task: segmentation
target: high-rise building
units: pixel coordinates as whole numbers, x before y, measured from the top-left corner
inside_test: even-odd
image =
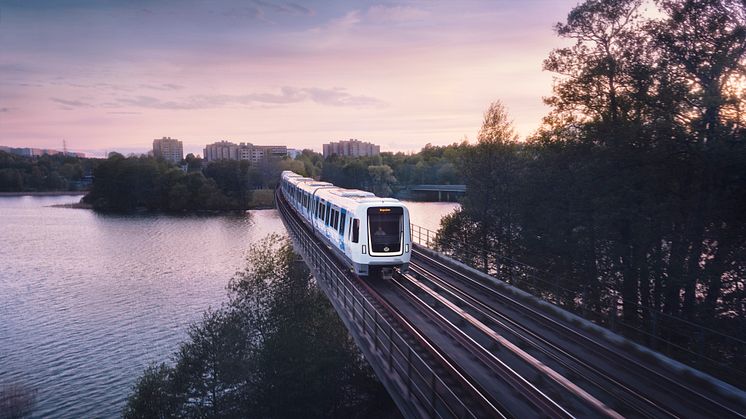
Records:
[[[226,141],[219,141],[212,144],[209,144],[205,146],[203,157],[206,161],[212,161],[225,159],[228,160],[238,160],[238,145],[234,143]]]
[[[177,164],[183,160],[183,145],[181,141],[168,137],[164,137],[161,139],[157,139],[153,140],[153,153],[154,157],[163,159]]]
[[[254,163],[275,158],[282,158],[288,154],[288,150],[286,146],[271,146],[255,145],[251,143],[243,143],[237,144],[226,141],[220,141],[206,146],[204,150],[204,157],[207,162],[221,159],[236,160],[247,160]]]
[[[335,154],[339,156],[350,156],[354,157],[365,156],[375,156],[380,154],[380,146],[370,143],[353,139],[336,142],[331,142],[328,144],[323,144],[323,154],[325,158],[327,158]]]

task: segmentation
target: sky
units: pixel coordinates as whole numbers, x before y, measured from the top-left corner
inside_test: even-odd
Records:
[[[185,152],[200,153],[205,144],[221,140],[321,150],[323,143],[353,138],[380,144],[382,151],[416,152],[426,144],[441,145],[475,139],[489,103],[499,99],[507,108],[521,137],[532,134],[549,110],[541,99],[551,94],[553,74],[542,70],[542,63],[551,50],[568,44],[553,32],[554,24],[563,20],[578,0],[405,1],[399,2],[358,1],[184,0],[0,0],[0,145],[61,149],[64,139],[69,150],[102,156],[106,151],[143,152],[151,148],[153,139],[168,136],[184,141]]]

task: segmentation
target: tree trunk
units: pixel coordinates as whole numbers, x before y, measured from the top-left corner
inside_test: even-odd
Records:
[[[680,305],[680,295],[682,277],[684,273],[684,268],[686,253],[686,246],[683,239],[680,235],[675,233],[669,263],[668,273],[665,279],[665,296],[663,310],[666,314],[676,315],[679,313]]]

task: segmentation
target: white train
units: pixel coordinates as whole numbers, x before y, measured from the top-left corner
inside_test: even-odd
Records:
[[[281,190],[288,203],[304,222],[360,276],[379,276],[383,269],[397,267],[403,272],[407,272],[411,255],[411,244],[410,223],[408,210],[400,201],[390,198],[380,198],[369,192],[339,188],[330,183],[303,177],[291,171],[283,171],[282,175]]]

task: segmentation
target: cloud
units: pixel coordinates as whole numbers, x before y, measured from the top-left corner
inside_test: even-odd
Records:
[[[240,7],[238,8],[231,8],[223,12],[222,15],[227,17],[236,18],[244,18],[261,20],[265,20],[264,16],[264,12],[260,9],[256,7]]]
[[[316,14],[313,10],[303,6],[293,3],[278,4],[271,2],[263,0],[253,0],[253,3],[259,6],[275,12],[283,13],[287,13],[297,15],[301,14],[310,16]]]
[[[283,14],[297,16],[311,16],[315,15],[315,11],[304,6],[293,3],[280,4],[263,0],[251,0],[255,6],[246,6],[232,7],[220,13],[224,16],[232,18],[241,18],[262,21],[270,23],[276,23],[266,17],[269,14]]]
[[[374,5],[368,9],[366,15],[367,19],[375,23],[398,22],[418,21],[427,18],[429,14],[426,11],[407,6],[398,6]]]
[[[324,89],[315,87],[305,88],[290,87],[286,86],[281,88],[279,93],[253,93],[238,95],[199,95],[191,96],[178,100],[163,100],[155,97],[143,95],[117,99],[116,103],[122,106],[129,106],[153,109],[188,110],[193,109],[219,108],[229,106],[242,105],[246,106],[262,104],[269,105],[280,105],[298,103],[309,101],[326,106],[365,108],[386,106],[386,103],[376,98],[363,95],[354,95],[349,93],[343,88]],[[111,103],[107,103],[106,107],[111,107]]]
[[[344,33],[349,31],[361,23],[362,19],[361,14],[359,10],[354,10],[346,13],[344,16],[332,19],[320,26],[310,29],[310,33],[316,34],[321,33]]]
[[[293,3],[286,3],[287,7],[300,13],[306,15],[311,16],[315,15],[315,11],[304,6]]]
[[[139,85],[140,88],[149,89],[155,90],[166,91],[180,90],[184,88],[184,86],[170,83],[165,83],[163,84],[154,85],[150,84],[143,84]]]
[[[10,108],[4,107],[2,108],[0,108],[0,113],[5,113],[10,112]]]
[[[93,107],[93,105],[79,100],[69,100],[57,98],[51,98],[52,101],[65,106],[68,109],[72,108]]]
[[[309,88],[302,90],[309,95],[309,98],[313,101],[320,104],[330,106],[370,107],[379,107],[386,106],[384,102],[376,98],[365,96],[357,96],[351,95],[341,88],[327,89]]]

